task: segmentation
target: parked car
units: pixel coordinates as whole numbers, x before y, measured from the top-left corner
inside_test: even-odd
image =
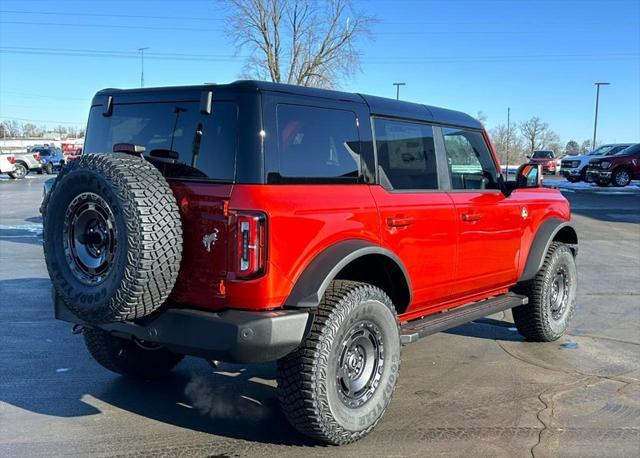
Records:
[[[538,150],[533,152],[532,156],[527,156],[531,162],[540,164],[542,167],[543,173],[548,174],[558,174],[560,169],[560,161],[553,150]]]
[[[22,179],[31,171],[35,171],[40,174],[44,173],[40,159],[39,154],[29,152],[25,150],[17,150],[10,153],[14,158],[15,162],[14,164],[15,170],[8,174],[11,179]],[[9,153],[1,153],[5,155]]]
[[[371,96],[263,82],[246,81],[223,85],[100,91],[92,100],[83,154],[63,168],[43,203],[45,259],[54,290],[55,317],[81,327],[89,353],[105,368],[128,376],[150,378],[165,375],[187,355],[238,363],[277,361],[278,397],[287,420],[302,433],[334,445],[354,442],[371,432],[386,410],[398,382],[401,346],[442,330],[511,308],[518,331],[530,341],[553,341],[562,336],[575,309],[577,236],[570,222],[569,202],[556,190],[543,188],[540,164],[523,164],[512,181],[505,180],[483,124],[461,112]]]
[[[41,147],[35,147],[31,148],[31,152],[39,155],[42,168],[47,174],[51,174],[55,170],[59,170],[63,168],[66,162],[66,158],[61,149],[51,146],[43,146]]]
[[[11,174],[15,172],[15,157],[10,154],[0,154],[0,174]]]
[[[568,181],[572,182],[587,181],[588,179],[586,172],[589,161],[595,158],[603,156],[609,156],[617,153],[630,146],[630,143],[623,143],[619,144],[611,144],[603,145],[592,151],[583,155],[569,156],[562,159],[560,172]]]
[[[624,187],[630,184],[631,180],[640,180],[640,144],[634,144],[614,155],[602,158],[592,159],[587,172],[596,183],[601,186],[607,186],[611,184],[618,187]]]

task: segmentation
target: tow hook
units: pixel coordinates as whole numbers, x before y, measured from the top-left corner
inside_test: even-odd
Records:
[[[74,324],[72,328],[72,333],[75,334],[81,334],[84,328],[82,325],[78,324]]]

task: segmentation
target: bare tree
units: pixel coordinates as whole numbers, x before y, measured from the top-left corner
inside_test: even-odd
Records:
[[[521,123],[519,127],[522,134],[527,143],[530,153],[541,148],[543,144],[545,133],[549,130],[549,126],[538,117],[534,117],[526,121]]]
[[[522,162],[525,157],[522,138],[518,133],[515,126],[511,125],[509,129],[506,124],[500,124],[492,129],[490,132],[493,142],[495,148],[501,163],[506,166],[508,158],[508,164],[518,164]]]
[[[22,133],[22,126],[18,121],[14,120],[2,120],[3,133],[3,137],[19,137]]]
[[[219,0],[227,5],[228,14],[227,31],[232,38],[238,52],[249,49],[249,56],[243,70],[243,76],[305,86],[336,87],[342,79],[352,77],[360,67],[360,56],[357,45],[359,39],[370,36],[370,29],[373,19],[354,8],[352,0]]]

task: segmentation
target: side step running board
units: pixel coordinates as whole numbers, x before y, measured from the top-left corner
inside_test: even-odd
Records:
[[[528,297],[512,293],[508,293],[481,301],[472,303],[454,308],[449,310],[432,314],[417,320],[410,321],[401,326],[401,343],[405,345],[416,341],[423,337],[461,325],[474,320],[528,303]]]

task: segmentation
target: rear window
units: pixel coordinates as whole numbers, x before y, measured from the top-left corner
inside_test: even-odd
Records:
[[[552,151],[534,151],[533,156],[533,158],[545,159],[551,159],[554,157]]]
[[[356,115],[351,111],[284,104],[279,104],[277,110],[278,147],[279,155],[279,173],[269,175],[269,182],[301,183],[312,182],[357,182],[360,174],[359,138]]]
[[[233,181],[235,174],[235,161],[237,145],[237,107],[235,103],[222,101],[215,101],[211,115],[201,115],[198,103],[192,102],[129,104],[115,104],[111,116],[106,117],[102,115],[103,106],[92,107],[84,149],[84,153],[111,152],[115,144],[122,143],[137,145],[145,148],[144,156],[157,166],[168,178],[223,181]],[[168,158],[177,154],[177,159]]]

